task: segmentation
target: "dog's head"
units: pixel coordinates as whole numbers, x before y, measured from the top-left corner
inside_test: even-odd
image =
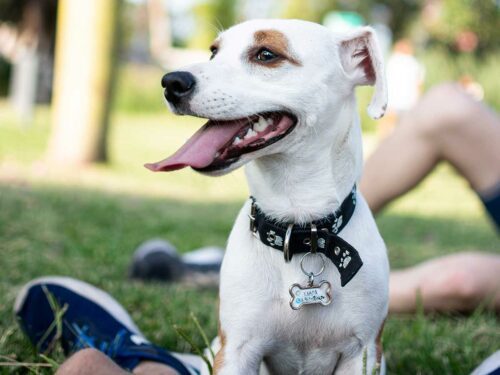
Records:
[[[155,171],[170,171],[189,166],[200,172],[215,175],[225,174],[256,158],[279,153],[299,152],[306,142],[314,145],[317,140],[331,140],[335,133],[332,124],[348,98],[352,99],[355,85],[375,85],[375,91],[367,112],[376,119],[383,115],[386,104],[386,89],[381,56],[372,28],[365,27],[348,34],[335,34],[323,26],[305,21],[293,20],[251,20],[235,26],[220,34],[211,46],[212,56],[210,61],[193,65],[164,76],[162,82],[169,107],[174,113],[191,115],[205,118],[209,120],[183,147],[172,156],[160,162],[146,166]]]

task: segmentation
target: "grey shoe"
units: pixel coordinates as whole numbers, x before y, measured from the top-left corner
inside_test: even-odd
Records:
[[[159,239],[153,239],[145,242],[138,247],[133,256],[132,263],[129,270],[129,278],[144,280],[177,281],[182,278],[185,273],[185,267],[175,247],[167,241]]]
[[[175,247],[167,241],[159,239],[153,239],[141,244],[135,252],[133,258],[129,273],[130,278],[148,281],[155,280],[171,282],[180,281],[199,286],[217,286],[219,281],[219,274],[223,256],[224,250],[217,247],[205,247],[194,250],[182,256],[179,255]]]

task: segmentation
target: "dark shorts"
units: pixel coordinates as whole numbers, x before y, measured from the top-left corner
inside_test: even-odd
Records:
[[[485,207],[493,221],[496,226],[497,230],[500,231],[500,183],[498,183],[495,188],[491,189],[485,194],[481,194],[480,197]]]

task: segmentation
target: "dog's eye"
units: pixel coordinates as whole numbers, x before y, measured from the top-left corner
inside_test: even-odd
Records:
[[[210,60],[212,60],[214,58],[218,51],[218,48],[214,47],[211,47],[210,49],[211,53]]]
[[[279,57],[278,56],[278,55],[271,51],[265,48],[261,48],[257,53],[255,57],[256,57],[256,59],[262,62],[266,62],[271,61]]]

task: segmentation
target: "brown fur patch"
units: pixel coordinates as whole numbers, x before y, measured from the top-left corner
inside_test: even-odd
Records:
[[[380,328],[378,334],[376,338],[376,364],[379,365],[381,364],[383,352],[382,337],[383,330],[385,323],[385,318]]]
[[[255,44],[251,47],[248,53],[249,58],[252,62],[272,68],[281,66],[286,61],[298,66],[302,65],[300,61],[294,56],[290,50],[288,40],[284,34],[277,30],[270,29],[268,30],[259,30],[254,33],[254,40]],[[261,48],[266,48],[278,55],[278,58],[267,62],[262,62],[256,59],[255,56]]]
[[[220,339],[221,344],[221,348],[220,349],[217,353],[215,357],[213,369],[215,375],[218,374],[218,373],[224,364],[224,351],[226,343],[226,337],[225,333],[221,328],[220,321],[219,319],[218,328],[218,335]]]

